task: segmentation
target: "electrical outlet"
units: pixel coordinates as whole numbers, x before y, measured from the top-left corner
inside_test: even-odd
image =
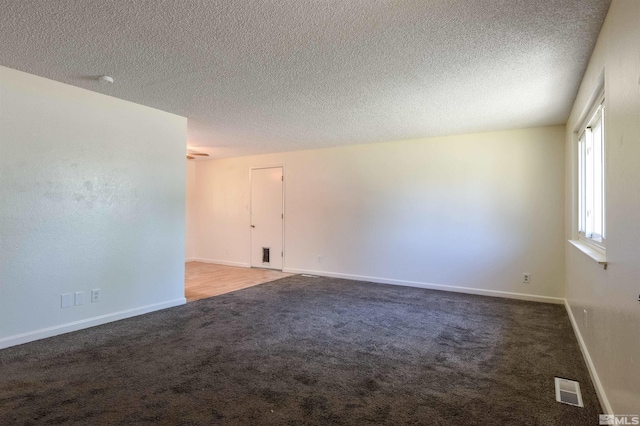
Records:
[[[73,306],[72,305],[72,294],[70,293],[66,293],[68,294],[62,294],[61,297],[61,308],[65,308]]]
[[[322,259],[323,260],[321,255],[318,255],[317,258],[317,263],[322,263]]]
[[[84,303],[84,292],[75,292],[75,303],[73,303],[77,306],[85,304]]]
[[[93,289],[91,292],[91,301],[92,303],[99,302],[100,300],[101,294],[101,290],[99,289]]]
[[[523,276],[523,283],[527,283],[527,284],[531,282],[531,274],[529,273],[524,273]]]
[[[583,327],[586,329],[588,325],[588,314],[586,309],[583,309]]]

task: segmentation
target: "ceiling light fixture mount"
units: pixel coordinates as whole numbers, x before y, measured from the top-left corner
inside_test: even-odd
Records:
[[[110,84],[114,83],[114,79],[112,77],[105,75],[101,75],[103,76],[98,77],[98,81],[102,83],[106,83]]]

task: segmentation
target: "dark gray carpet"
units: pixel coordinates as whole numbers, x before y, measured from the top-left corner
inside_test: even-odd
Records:
[[[296,276],[178,307],[0,351],[0,425],[78,424],[99,425],[163,424],[172,425],[369,425],[583,425],[598,424],[599,405],[565,310],[560,306],[341,280]],[[554,375],[580,381],[586,408],[573,407],[555,402]]]

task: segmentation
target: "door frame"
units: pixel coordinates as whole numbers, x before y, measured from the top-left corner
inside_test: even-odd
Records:
[[[285,188],[286,178],[286,169],[284,164],[277,164],[279,165],[256,166],[250,167],[249,174],[249,211],[248,218],[249,240],[249,268],[252,268],[251,261],[252,239],[251,225],[252,217],[252,211],[253,207],[252,204],[253,200],[252,187],[252,175],[254,170],[277,168],[282,168],[282,174],[283,178],[282,183],[282,212],[283,216],[282,223],[282,267],[281,271],[284,271],[285,267],[285,261],[286,255],[284,254],[285,250],[285,228],[286,214],[285,210],[286,202],[285,204],[286,194]]]

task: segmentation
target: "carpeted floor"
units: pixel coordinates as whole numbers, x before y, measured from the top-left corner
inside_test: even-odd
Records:
[[[98,425],[160,424],[173,425],[406,425],[598,425],[599,405],[565,310],[561,306],[324,278],[294,276],[221,296],[200,300],[186,305],[0,351],[0,425],[36,425],[59,424]],[[555,402],[554,376],[578,380],[582,386],[585,409]]]

